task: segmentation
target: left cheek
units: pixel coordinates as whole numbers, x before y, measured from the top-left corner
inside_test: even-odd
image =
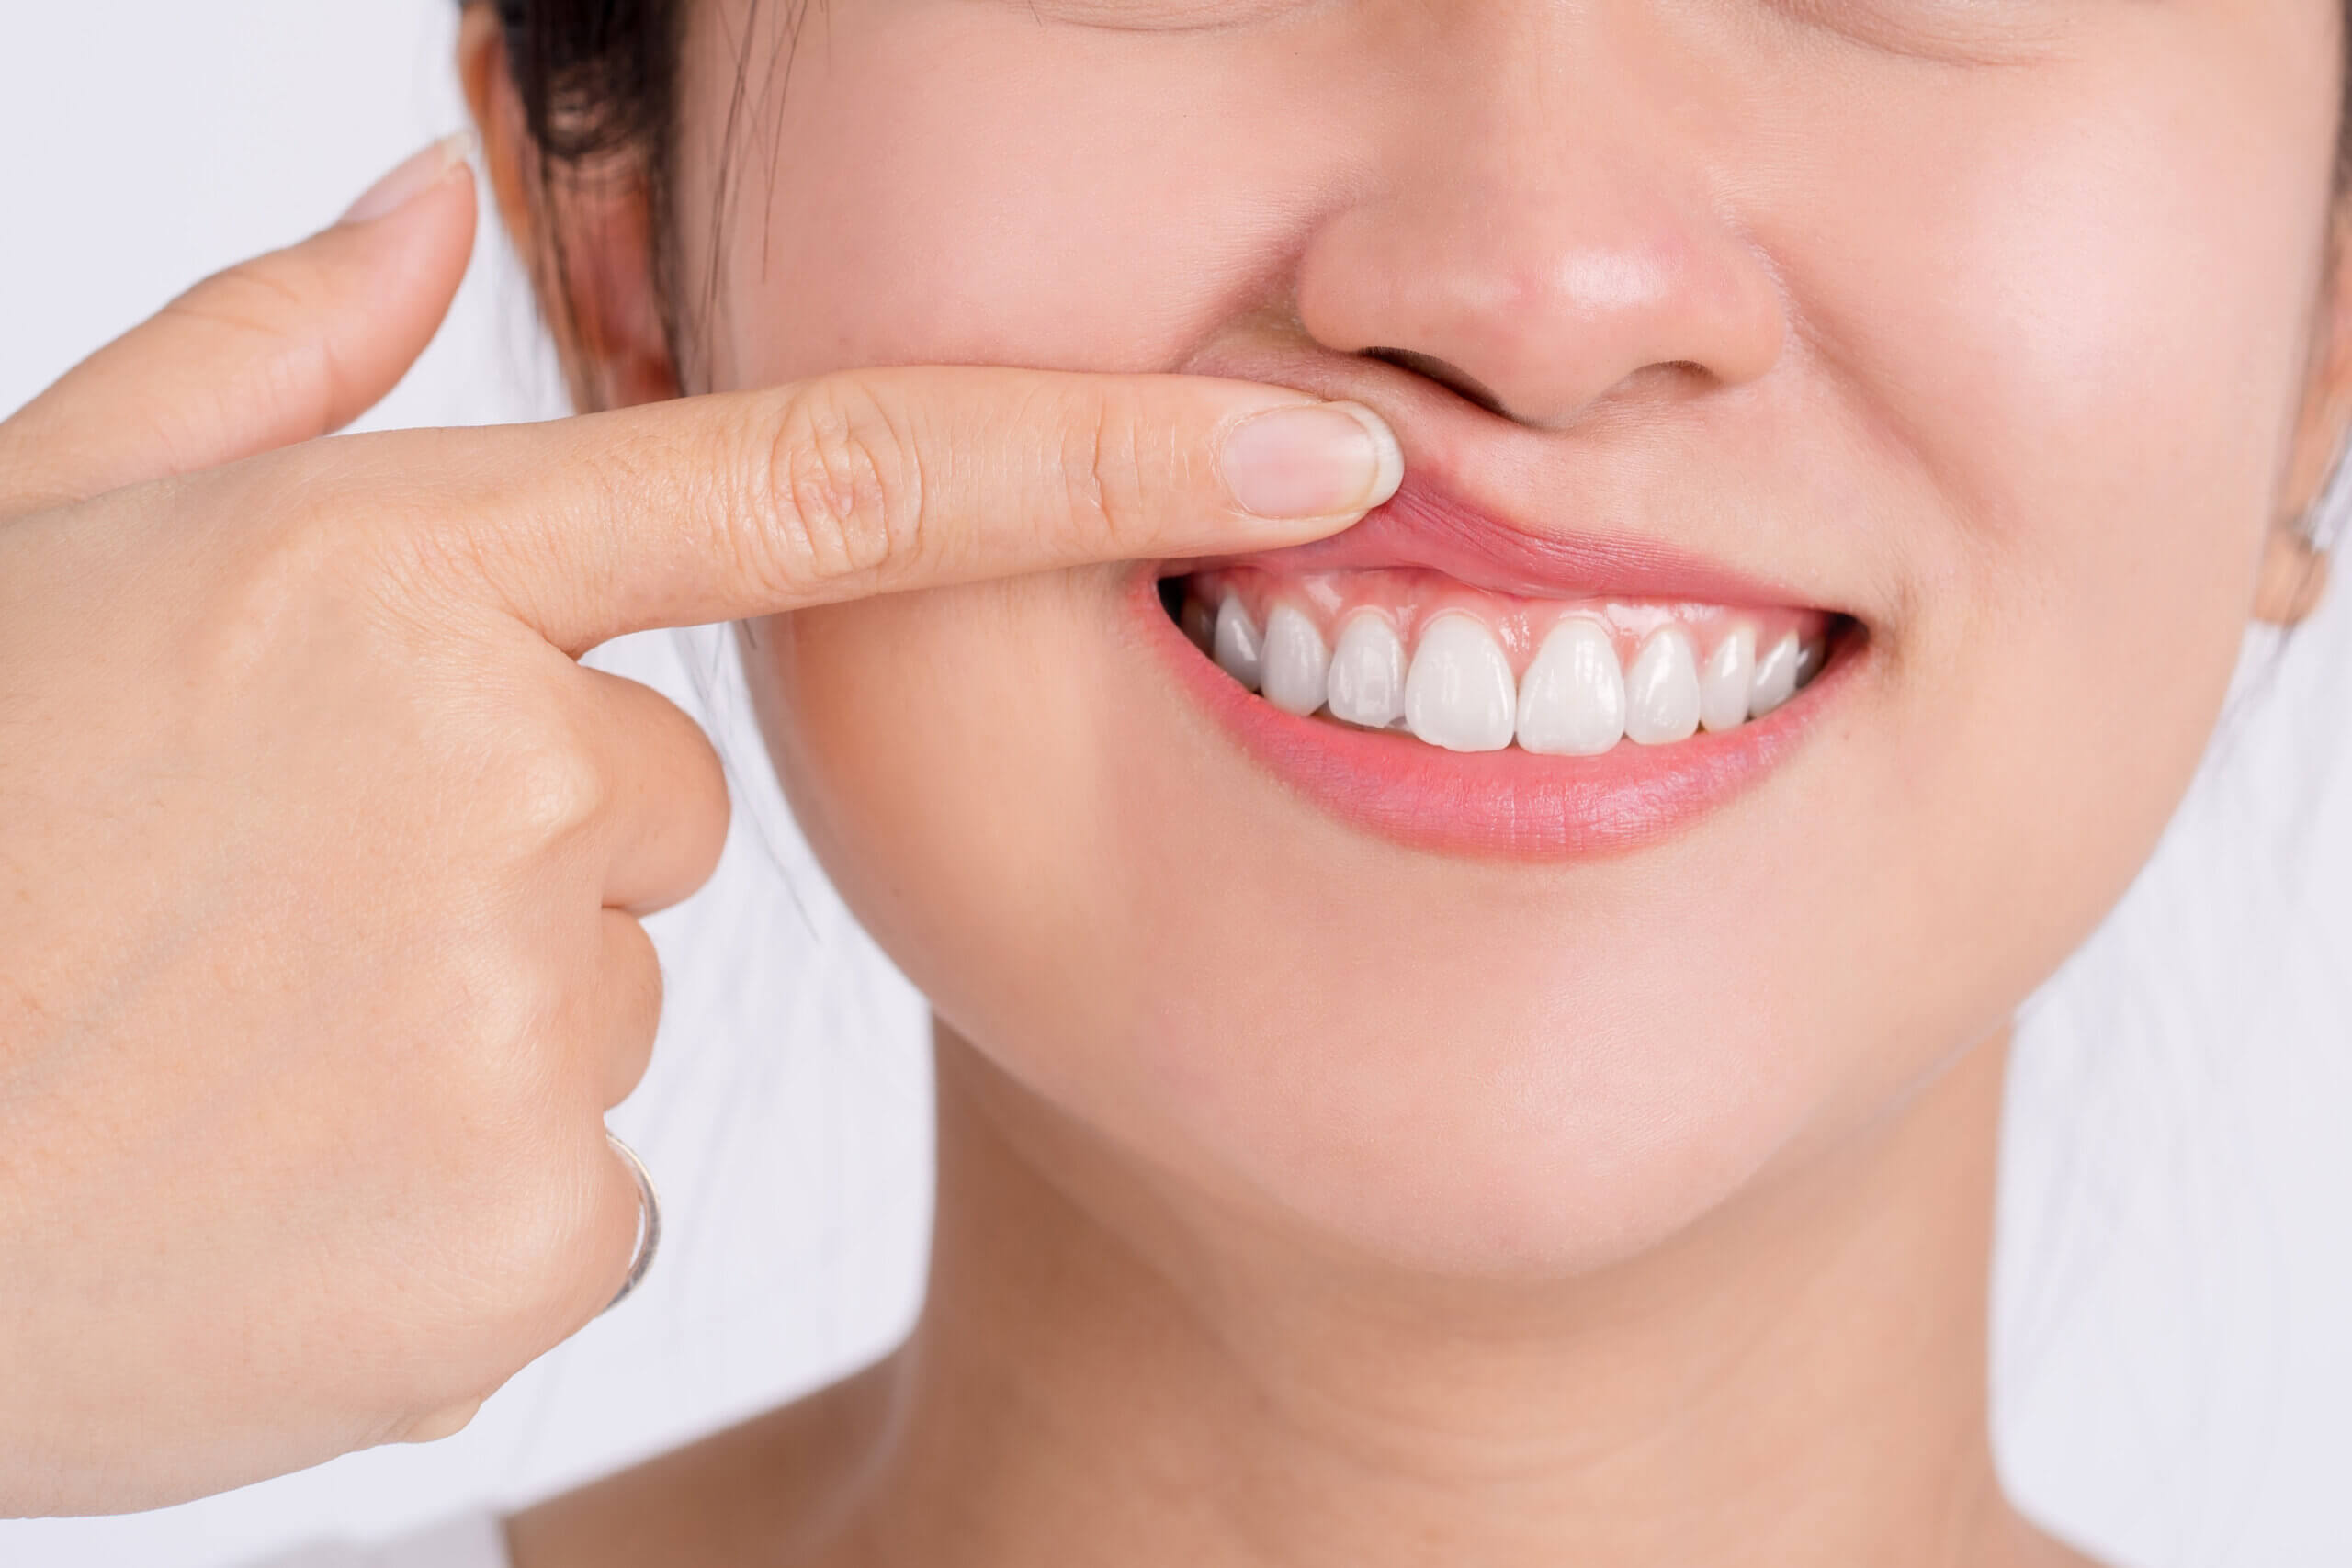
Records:
[[[2144,59],[2045,68],[2062,81],[2020,74],[2012,86],[1969,85],[1965,97],[1874,109],[1883,135],[1838,143],[1808,175],[1809,230],[1789,229],[1783,250],[1825,370],[1859,426],[1945,525],[1915,531],[1921,598],[1900,650],[1938,685],[1996,693],[2015,716],[2042,715],[2081,744],[2088,714],[2132,712],[2120,757],[2185,773],[2234,656],[2298,380],[2303,313],[2323,239],[2324,170],[2290,137],[2295,117],[2256,114],[2230,89]]]

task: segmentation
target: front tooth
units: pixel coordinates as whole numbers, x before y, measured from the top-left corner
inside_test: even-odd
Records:
[[[1689,638],[1679,627],[1668,626],[1653,634],[1643,646],[1627,676],[1628,713],[1626,729],[1628,738],[1645,746],[1685,740],[1696,732],[1700,716],[1701,694],[1695,660]]]
[[[1260,631],[1238,596],[1228,596],[1221,602],[1216,615],[1213,637],[1213,656],[1216,662],[1242,685],[1254,691],[1260,686],[1262,671],[1262,643]]]
[[[1802,648],[1796,632],[1785,634],[1756,664],[1750,692],[1749,716],[1760,719],[1786,703],[1795,692]]]
[[[1527,751],[1558,755],[1596,755],[1612,749],[1624,733],[1627,696],[1613,638],[1602,625],[1584,616],[1570,616],[1555,626],[1531,663],[1520,688],[1517,725],[1518,743]]]
[[[1330,656],[1321,635],[1310,618],[1290,604],[1281,604],[1270,613],[1262,653],[1263,695],[1272,705],[1298,716],[1311,715],[1325,705]]]
[[[1516,722],[1516,683],[1503,649],[1482,622],[1466,614],[1442,614],[1424,628],[1406,681],[1405,715],[1412,733],[1425,742],[1452,750],[1467,752],[1498,750],[1510,745]]]
[[[1340,720],[1372,728],[1384,728],[1396,721],[1403,713],[1407,668],[1403,644],[1393,626],[1380,614],[1358,614],[1342,626],[1328,674],[1328,701],[1331,714]]]
[[[1710,658],[1701,678],[1701,724],[1711,732],[1726,730],[1747,720],[1755,661],[1755,635],[1752,626],[1740,626],[1725,637]]]

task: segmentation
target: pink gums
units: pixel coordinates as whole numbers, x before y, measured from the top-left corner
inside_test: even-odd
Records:
[[[1792,631],[1802,643],[1818,645],[1826,636],[1832,616],[1822,611],[1781,606],[1754,607],[1619,598],[1569,600],[1523,597],[1475,588],[1437,571],[1415,568],[1295,572],[1232,566],[1195,574],[1187,580],[1188,593],[1212,611],[1228,596],[1237,597],[1261,629],[1277,604],[1289,604],[1308,615],[1330,644],[1345,623],[1359,614],[1375,613],[1388,621],[1409,649],[1429,622],[1443,613],[1468,614],[1481,620],[1497,637],[1517,673],[1522,674],[1549,633],[1562,619],[1581,618],[1597,622],[1613,633],[1622,663],[1631,665],[1643,641],[1662,626],[1678,626],[1689,635],[1702,664],[1725,637],[1743,626],[1752,628],[1759,655]]]

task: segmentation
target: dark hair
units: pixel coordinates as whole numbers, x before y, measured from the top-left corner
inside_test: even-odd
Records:
[[[489,5],[501,25],[507,62],[538,162],[536,196],[543,203],[567,186],[618,179],[635,182],[644,190],[655,239],[655,284],[673,362],[684,366],[673,258],[665,240],[671,230],[671,164],[685,0],[460,0],[460,6]],[[541,279],[543,296],[563,317],[557,326],[575,337],[579,329],[561,223],[546,225],[551,275]],[[574,386],[575,398],[585,405],[587,389]]]
[[[576,164],[624,152],[644,159],[666,152],[673,114],[683,0],[494,0],[513,73],[532,134],[545,156],[557,164]]]

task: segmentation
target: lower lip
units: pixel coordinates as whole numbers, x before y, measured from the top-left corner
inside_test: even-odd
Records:
[[[1146,570],[1136,577],[1128,608],[1149,628],[1147,638],[1172,678],[1250,757],[1285,785],[1333,815],[1364,830],[1417,848],[1452,854],[1540,861],[1576,860],[1621,853],[1657,842],[1735,799],[1794,753],[1821,714],[1847,685],[1869,646],[1849,633],[1833,644],[1827,668],[1791,701],[1762,719],[1659,747],[1623,742],[1603,755],[1579,758],[1543,756],[1512,748],[1484,753],[1453,753],[1397,732],[1367,731],[1285,713],[1244,688],[1206,658],[1169,617],[1159,598],[1156,575]]]

